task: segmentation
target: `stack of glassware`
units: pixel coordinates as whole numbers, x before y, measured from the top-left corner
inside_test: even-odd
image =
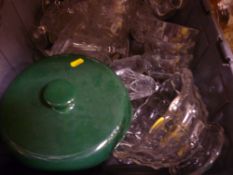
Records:
[[[34,41],[42,52],[49,55],[72,53],[84,54],[90,57],[94,57],[100,61],[110,66],[122,80],[129,93],[133,108],[132,124],[124,138],[115,149],[113,154],[120,162],[128,164],[132,163],[150,167],[155,169],[166,168],[170,169],[171,174],[201,174],[209,168],[218,157],[224,142],[224,136],[222,127],[215,123],[208,123],[208,112],[193,81],[193,75],[189,69],[189,65],[193,58],[193,53],[199,30],[170,23],[160,20],[168,17],[176,11],[184,6],[185,0],[149,0],[145,1],[137,0],[85,0],[81,1],[69,0],[45,0],[43,4],[44,13],[38,26],[33,34]]]

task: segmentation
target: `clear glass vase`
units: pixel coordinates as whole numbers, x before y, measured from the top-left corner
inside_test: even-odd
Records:
[[[114,152],[114,156],[121,161],[128,164],[133,163],[154,168],[155,169],[166,168],[170,168],[171,173],[176,174],[183,172],[186,174],[190,174],[194,173],[200,174],[207,170],[219,156],[224,140],[223,129],[218,125],[208,123],[207,119],[208,113],[204,104],[193,81],[192,73],[188,69],[184,68],[180,73],[178,73],[170,79],[166,81],[156,93],[152,96],[140,107],[135,111],[133,120],[131,126],[124,139],[118,146]]]

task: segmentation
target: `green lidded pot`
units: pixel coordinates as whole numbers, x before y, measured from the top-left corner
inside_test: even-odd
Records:
[[[89,168],[99,164],[108,158],[115,146],[129,126],[131,117],[131,106],[127,91],[117,76],[108,68],[104,65],[96,61],[82,56],[72,55],[64,55],[44,59],[32,65],[14,80],[4,95],[0,103],[0,125],[1,133],[8,146],[22,162],[36,168],[47,170],[53,170],[57,171],[64,170],[77,170]]]

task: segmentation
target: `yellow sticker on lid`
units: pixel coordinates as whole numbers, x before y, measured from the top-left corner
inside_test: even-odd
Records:
[[[70,61],[70,66],[74,68],[75,68],[84,63],[84,59],[80,58],[79,58],[75,60],[71,62]]]

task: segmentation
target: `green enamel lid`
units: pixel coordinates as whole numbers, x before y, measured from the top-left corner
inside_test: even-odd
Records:
[[[82,56],[72,55],[66,55],[64,56],[57,56],[41,60],[27,69],[13,81],[3,97],[0,104],[0,125],[3,138],[20,160],[27,164],[37,168],[49,170],[76,170],[92,167],[102,162],[108,158],[112,150],[119,141],[129,126],[131,115],[131,108],[128,93],[116,75],[108,68],[104,65],[98,62]]]

